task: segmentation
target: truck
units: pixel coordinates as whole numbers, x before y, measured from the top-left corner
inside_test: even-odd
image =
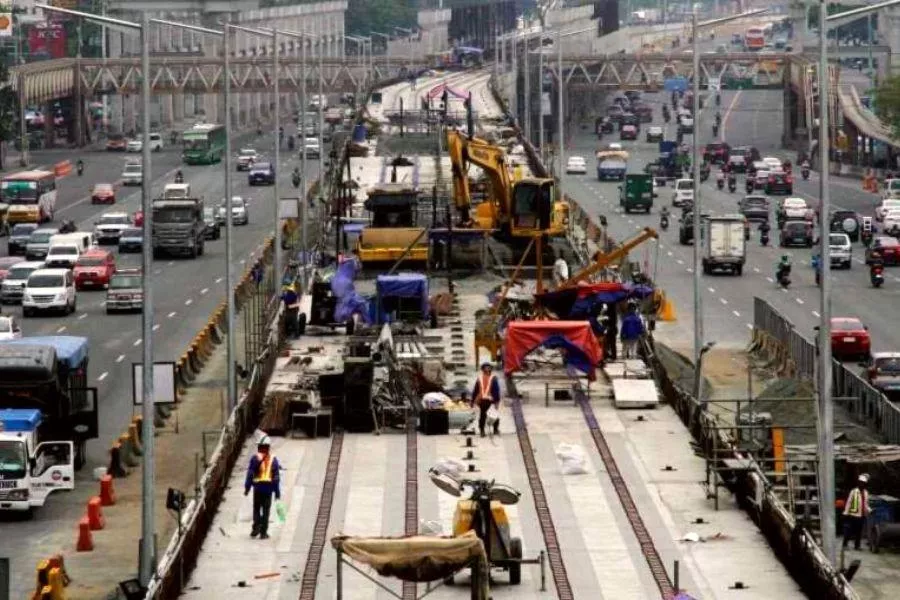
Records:
[[[98,438],[98,413],[97,388],[88,386],[88,338],[73,336],[35,336],[0,342],[0,456],[4,457],[0,472],[0,510],[29,511],[43,505],[50,492],[74,488],[74,472],[85,465],[87,440]]]
[[[619,186],[620,194],[620,204],[626,214],[635,211],[642,211],[649,213],[651,210],[653,202],[653,179],[650,175],[644,174],[627,174],[622,185]]]
[[[742,215],[728,215],[724,216],[709,216],[702,220],[701,227],[703,231],[702,240],[702,261],[704,274],[710,274],[717,269],[727,271],[737,276],[741,276],[746,257],[745,219]]]
[[[189,184],[167,184],[164,189],[162,196],[152,201],[153,220],[152,225],[152,248],[154,258],[160,258],[166,254],[180,254],[195,258],[204,254],[206,224],[204,218],[204,203],[201,197],[193,197]]]

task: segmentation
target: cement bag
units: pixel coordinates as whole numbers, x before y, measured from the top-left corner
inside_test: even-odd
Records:
[[[253,492],[251,488],[251,492],[247,496],[242,496],[240,505],[238,509],[237,518],[237,523],[249,523],[253,521]]]
[[[492,404],[488,410],[486,416],[486,422],[488,426],[492,426],[499,420],[500,416],[499,410],[496,405]]]
[[[421,519],[419,525],[419,531],[420,535],[429,536],[443,536],[443,529],[440,522],[432,520]]]
[[[442,475],[448,475],[453,478],[457,478],[461,474],[465,472],[467,467],[463,462],[452,458],[442,458],[433,468],[433,470]]]
[[[428,392],[422,398],[422,403],[426,409],[443,409],[446,403],[452,400],[449,396],[441,392]]]
[[[588,473],[586,466],[586,458],[582,449],[580,446],[560,443],[556,449],[555,453],[560,463],[562,475],[575,475]]]

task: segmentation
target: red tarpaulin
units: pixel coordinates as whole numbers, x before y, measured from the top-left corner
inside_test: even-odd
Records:
[[[428,92],[427,97],[429,99],[440,97],[445,91],[451,96],[464,100],[468,98],[468,94],[455,90],[444,84],[439,84],[433,88]]]
[[[519,370],[528,354],[540,347],[559,349],[563,352],[566,363],[585,373],[591,381],[595,379],[595,367],[602,358],[602,350],[588,323],[584,321],[561,321],[542,320],[538,321],[513,321],[509,322],[505,338],[503,356],[504,374],[509,375]]]

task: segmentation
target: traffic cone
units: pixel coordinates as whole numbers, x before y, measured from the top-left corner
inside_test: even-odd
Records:
[[[104,528],[105,524],[101,509],[101,498],[96,496],[89,499],[87,510],[87,514],[89,525],[91,530],[100,530]]]
[[[93,543],[91,529],[89,520],[87,516],[84,516],[79,522],[79,533],[76,546],[76,550],[80,552],[93,551]]]
[[[666,297],[663,302],[660,310],[658,316],[658,320],[665,322],[674,322],[676,319],[674,308],[672,301]]]
[[[111,475],[104,475],[100,481],[100,498],[102,506],[111,506],[115,504],[116,500],[113,485],[113,479]]]

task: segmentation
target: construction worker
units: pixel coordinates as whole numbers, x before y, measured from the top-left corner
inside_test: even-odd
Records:
[[[871,511],[867,486],[869,479],[869,474],[861,474],[858,479],[858,484],[850,492],[846,501],[843,514],[844,520],[843,549],[847,547],[849,541],[852,535],[855,550],[860,550],[861,537],[868,517]]]
[[[552,274],[554,286],[559,287],[564,282],[569,279],[569,268],[562,250],[559,250],[556,260],[554,264]]]
[[[632,299],[629,303],[628,311],[622,320],[621,329],[621,337],[623,348],[623,353],[625,358],[636,358],[638,341],[645,331],[645,327],[641,318],[637,311],[637,305]]]
[[[471,406],[477,405],[479,409],[479,429],[481,437],[485,437],[485,428],[489,410],[492,406],[499,412],[500,396],[500,388],[498,380],[492,373],[493,367],[488,361],[481,364],[481,372],[477,378],[472,391]],[[493,434],[499,435],[499,417],[493,423]]]
[[[252,486],[254,492],[253,501],[253,523],[251,533],[252,538],[268,539],[268,525],[273,493],[276,500],[280,500],[280,466],[277,458],[271,455],[270,448],[271,443],[268,435],[262,433],[257,444],[257,453],[251,457],[247,472],[245,483],[245,496],[249,494]]]
[[[284,321],[285,335],[290,338],[299,336],[299,307],[300,309],[299,297],[293,284],[287,285],[283,285],[281,298],[285,308]]]

